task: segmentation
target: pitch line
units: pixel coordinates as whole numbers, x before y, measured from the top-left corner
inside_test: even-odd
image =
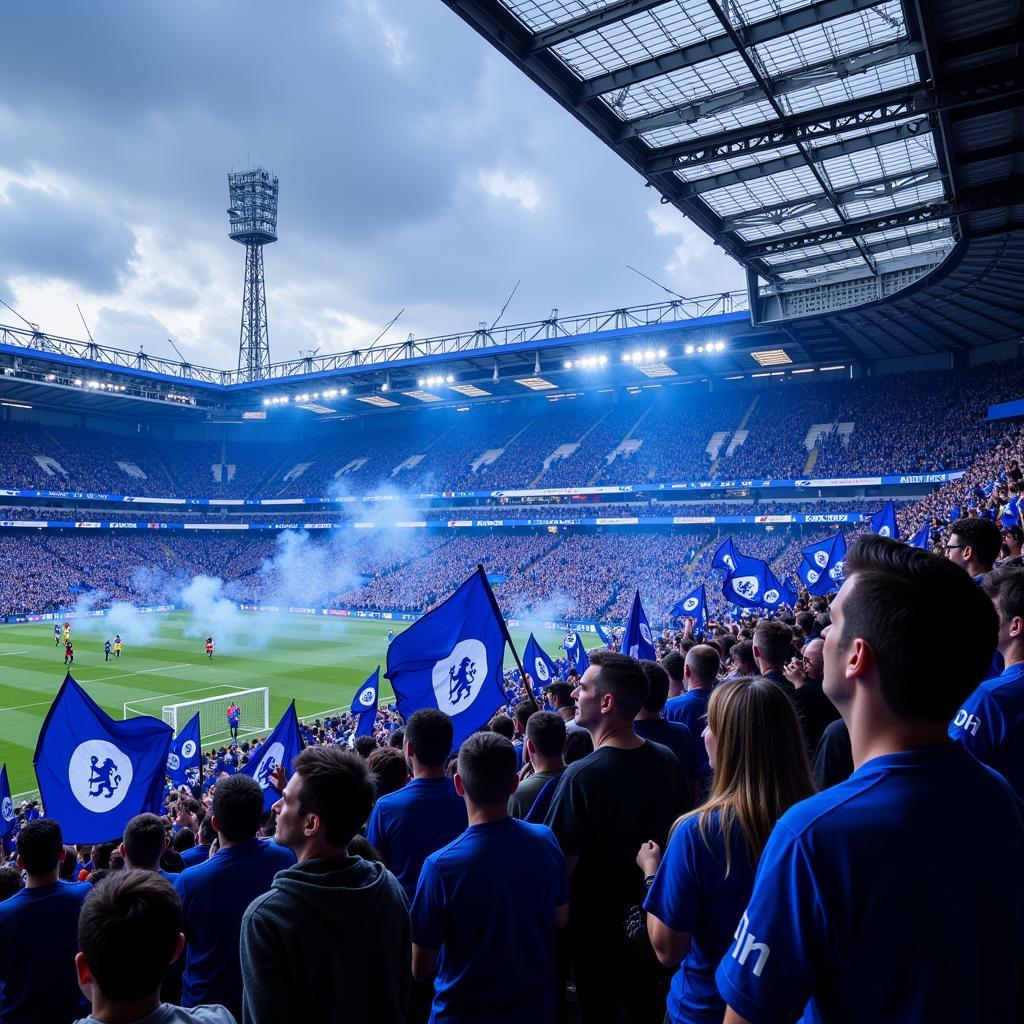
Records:
[[[12,652],[0,653],[0,657],[20,655],[30,653],[30,652],[26,650],[24,651],[16,651]]]

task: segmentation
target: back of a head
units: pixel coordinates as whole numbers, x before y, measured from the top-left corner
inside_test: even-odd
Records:
[[[96,985],[107,1000],[122,1002],[139,1000],[157,991],[174,956],[182,929],[182,911],[179,899],[169,881],[152,872],[132,871],[107,874],[93,889],[84,902],[79,918],[78,941]]]
[[[671,651],[661,658],[660,664],[666,672],[671,680],[681,685],[684,679],[685,656],[677,651]]]
[[[64,847],[63,857],[59,866],[59,879],[66,881],[73,881],[77,873],[77,855],[75,849],[69,846]]]
[[[772,666],[781,667],[789,659],[792,649],[793,632],[789,626],[778,620],[760,620],[755,628],[753,636],[753,645],[760,654],[761,659]]]
[[[517,705],[514,712],[516,724],[519,726],[520,731],[525,731],[526,725],[529,719],[535,711],[535,706],[531,703],[524,701]]]
[[[757,667],[753,657],[753,643],[748,640],[740,640],[735,643],[730,652],[730,662],[733,669],[743,675],[757,675]]]
[[[669,688],[669,677],[667,671],[657,662],[649,660],[641,660],[640,665],[648,684],[648,693],[642,706],[645,711],[657,713],[661,711],[667,700]]]
[[[20,891],[23,886],[21,874],[15,867],[8,866],[0,867],[0,903]]]
[[[842,652],[857,638],[863,639],[875,654],[882,697],[894,715],[909,722],[948,723],[962,702],[987,674],[997,642],[998,620],[991,601],[966,573],[954,562],[877,535],[858,537],[847,553],[845,575],[847,581],[833,610],[841,619],[829,633],[827,646],[835,642]],[[829,659],[826,653],[826,684]]]
[[[360,736],[355,738],[353,744],[353,748],[357,754],[365,759],[377,748],[376,739],[372,736]]]
[[[241,842],[254,838],[259,828],[264,802],[263,790],[255,780],[247,775],[237,774],[220,781],[215,788],[211,806],[211,816],[216,818],[216,830],[230,842]]]
[[[489,722],[489,730],[510,740],[514,735],[514,724],[510,718],[503,714],[499,713]]]
[[[686,655],[685,664],[690,670],[691,676],[700,681],[704,686],[709,687],[715,683],[720,667],[721,661],[718,651],[709,645],[699,644],[691,648]]]
[[[294,762],[295,773],[300,777],[299,810],[301,814],[314,814],[318,816],[323,827],[325,840],[331,847],[344,848],[368,818],[372,807],[375,789],[373,779],[364,759],[357,754],[336,747],[312,746],[302,751]]]
[[[418,762],[425,767],[435,768],[443,765],[452,749],[454,730],[452,720],[448,715],[438,709],[424,708],[413,713],[405,724],[404,741],[412,747],[413,754]]]
[[[588,756],[594,751],[594,744],[590,733],[583,729],[567,730],[566,741],[563,754],[563,758],[567,766]]]
[[[505,805],[514,788],[514,782],[517,772],[515,750],[510,740],[493,732],[477,732],[468,737],[460,748],[458,758],[458,773],[467,796],[473,804],[482,807]]]
[[[1002,534],[996,523],[989,519],[980,517],[961,518],[950,525],[947,532],[949,537],[955,536],[961,546],[972,548],[972,562],[981,567],[990,568],[998,557],[1002,544]]]
[[[405,731],[402,727],[392,730],[388,737],[388,746],[397,749],[402,750],[404,746],[405,736]]]
[[[809,636],[815,631],[816,621],[814,615],[808,611],[802,611],[795,616],[795,622],[801,629],[805,636]]]
[[[751,855],[751,862],[755,864],[776,821],[792,804],[810,795],[814,790],[801,728],[795,709],[786,691],[769,680],[755,677],[743,677],[720,684],[712,693],[708,705],[708,728],[714,736],[716,747],[713,791],[706,807],[718,809],[741,827]]]
[[[624,721],[632,722],[643,705],[648,696],[648,682],[640,663],[635,659],[627,655],[611,651],[595,651],[590,654],[590,664],[600,669],[594,683],[600,692],[610,694],[615,701],[615,713]]]
[[[408,768],[403,752],[393,747],[384,747],[373,751],[367,759],[367,766],[375,778],[376,795],[378,799],[402,788],[408,780]]]
[[[60,825],[52,819],[40,819],[27,823],[18,834],[18,855],[27,873],[31,876],[42,876],[54,871],[61,861],[64,849]]]
[[[556,714],[552,712],[538,711],[531,715],[526,724],[526,738],[536,749],[539,755],[543,757],[555,757],[561,755],[565,747],[566,735],[566,726],[564,721]]]
[[[135,868],[153,869],[157,867],[166,839],[166,830],[163,820],[155,814],[143,813],[132,818],[125,827],[123,838],[126,860]]]

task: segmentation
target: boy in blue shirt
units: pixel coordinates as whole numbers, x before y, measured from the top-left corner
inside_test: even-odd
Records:
[[[1024,568],[998,568],[985,576],[982,589],[993,601],[999,621],[998,648],[1006,666],[1000,674],[983,682],[968,698],[957,712],[949,728],[949,736],[958,741],[978,759],[1003,775],[1020,797],[1024,798]]]
[[[494,733],[475,733],[462,744],[454,784],[465,801],[470,827],[449,845],[426,858],[412,906],[413,976],[423,980],[438,969],[430,1024],[477,1024],[482,1020],[495,1024],[556,1024],[558,1002],[554,934],[568,919],[569,889],[564,859],[557,841],[548,827],[521,822],[508,815],[507,804],[518,783],[512,742]],[[496,980],[496,972],[515,980],[515,999]],[[530,880],[526,887],[508,884],[515,876]]]
[[[76,935],[80,909],[91,889],[88,883],[69,883],[58,880],[58,866],[65,853],[60,825],[50,818],[25,824],[18,836],[18,866],[27,873],[27,886],[0,904],[0,1020],[7,1024],[38,1024],[45,1021],[70,1021],[88,1010],[88,1002],[79,991],[73,960],[78,949]]]
[[[1019,878],[1024,855],[1024,829],[1019,802],[1008,783],[947,738],[948,720],[986,672],[996,643],[998,621],[989,601],[970,577],[949,561],[877,535],[867,535],[852,544],[846,560],[846,581],[831,609],[832,625],[824,645],[824,689],[848,725],[855,769],[849,779],[792,807],[777,823],[760,860],[752,896],[716,974],[717,988],[728,1005],[724,1024],[802,1021],[806,1024],[850,1024],[873,1020],[944,1024],[1020,1020],[1024,948],[1024,891]]]
[[[187,945],[181,1002],[189,1006],[205,1003],[222,1003],[241,1021],[243,988],[238,939],[245,910],[253,900],[269,891],[277,872],[296,863],[295,855],[289,849],[257,837],[265,799],[261,787],[251,777],[239,774],[220,781],[215,788],[210,814],[219,847],[212,857],[180,873],[173,883],[181,901]]]

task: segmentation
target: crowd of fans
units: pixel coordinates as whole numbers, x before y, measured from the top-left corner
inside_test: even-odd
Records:
[[[943,532],[943,557],[873,534],[852,541],[839,595],[810,597],[780,617],[686,622],[656,635],[656,662],[595,648],[585,669],[532,692],[526,680],[454,751],[452,718],[433,707],[401,717],[393,705],[379,712],[372,735],[358,736],[349,714],[302,723],[303,753],[273,773],[270,812],[260,785],[241,770],[261,755],[262,738],[210,749],[195,785],[165,789],[156,813],[141,813],[107,843],[71,845],[37,802],[18,809],[18,830],[0,870],[0,1019],[7,1023],[172,1024],[248,1022],[550,1022],[670,1024],[895,1021],[924,1023],[1018,1021],[1024,1011],[1024,811],[1024,562],[999,550],[1004,537],[992,519],[968,514]]]
[[[839,476],[965,468],[1000,434],[986,419],[986,405],[1015,397],[1024,381],[1018,364],[1011,363],[915,374],[912,387],[904,375],[851,379],[787,379],[717,391],[693,384],[632,392],[617,389],[553,403],[537,397],[507,403],[474,406],[464,415],[447,408],[365,417],[333,424],[330,430],[289,442],[162,440],[142,433],[121,434],[21,421],[0,423],[0,483],[1,487],[83,491],[148,496],[248,498],[360,495],[388,486],[407,492],[552,487],[754,477]],[[722,442],[717,452],[707,450],[715,436]]]

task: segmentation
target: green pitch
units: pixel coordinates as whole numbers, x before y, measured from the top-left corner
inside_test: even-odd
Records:
[[[124,703],[151,697],[166,697],[142,706],[159,716],[161,706],[262,686],[269,688],[271,726],[294,698],[300,718],[348,706],[357,688],[378,664],[385,668],[386,634],[389,627],[400,633],[406,624],[375,621],[254,614],[243,616],[246,635],[227,640],[216,635],[217,647],[212,663],[203,652],[205,636],[186,636],[191,619],[183,613],[156,616],[144,625],[153,632],[148,640],[134,642],[125,630],[122,657],[104,662],[104,619],[72,624],[75,659],[71,672],[97,703],[118,720],[122,718]],[[0,763],[7,763],[11,790],[17,797],[37,788],[31,761],[41,724],[64,678],[63,645],[54,646],[53,622],[0,626]],[[534,631],[538,642],[554,656],[565,634],[553,631]],[[511,630],[521,656],[529,630]],[[393,696],[387,681],[382,679],[381,698],[385,703]],[[513,667],[511,652],[506,652],[505,667]],[[597,642],[594,636],[583,637],[588,647]]]

